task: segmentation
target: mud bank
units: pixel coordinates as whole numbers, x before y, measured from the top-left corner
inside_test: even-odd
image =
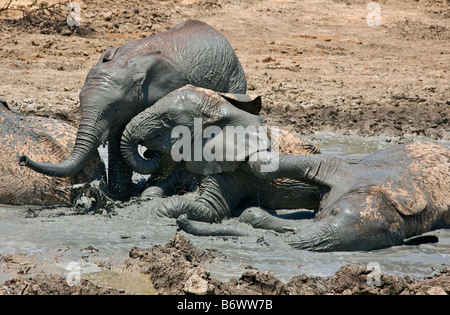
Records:
[[[227,282],[220,281],[211,276],[205,265],[212,260],[221,258],[223,254],[213,249],[202,250],[197,248],[183,236],[177,233],[165,246],[155,246],[149,249],[134,247],[129,251],[130,258],[125,261],[122,268],[126,271],[138,272],[147,275],[154,285],[155,294],[188,295],[320,295],[328,294],[339,295],[357,295],[361,294],[384,295],[448,295],[450,291],[450,269],[443,269],[438,271],[432,276],[420,278],[400,277],[378,273],[359,265],[345,265],[330,277],[312,277],[303,274],[292,278],[289,282],[285,283],[275,277],[270,272],[257,270],[251,266],[247,266],[241,277],[232,279]],[[97,285],[88,280],[82,280],[76,285],[69,286],[67,279],[59,275],[52,275],[39,272],[32,275],[27,275],[28,271],[24,271],[24,257],[19,258],[12,255],[1,255],[0,259],[4,270],[15,271],[21,274],[6,281],[0,288],[0,295],[31,295],[100,294],[104,295],[115,294],[127,294],[126,290],[119,290]]]
[[[227,282],[221,282],[213,278],[203,265],[221,254],[210,250],[200,250],[196,248],[180,234],[176,234],[172,240],[164,247],[158,246],[148,249],[133,248],[130,252],[130,258],[126,263],[128,268],[136,269],[143,273],[148,274],[159,294],[218,294],[223,295],[232,294],[293,295],[302,294],[389,294],[450,294],[450,269],[443,270],[433,277],[422,279],[415,279],[408,277],[399,277],[382,274],[376,275],[378,282],[372,281],[373,271],[362,266],[352,265],[347,265],[338,270],[334,276],[324,278],[301,275],[294,277],[288,283],[284,283],[275,277],[269,272],[256,269],[251,266],[246,266],[246,269],[240,278],[234,278]]]

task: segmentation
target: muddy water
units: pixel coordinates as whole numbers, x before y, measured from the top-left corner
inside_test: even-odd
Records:
[[[19,207],[0,205],[0,254],[17,253],[37,255],[44,269],[54,272],[58,270],[63,274],[68,271],[64,267],[70,262],[78,262],[83,264],[82,273],[101,283],[113,283],[111,279],[126,278],[122,283],[111,285],[117,287],[135,284],[137,292],[149,292],[148,284],[135,276],[121,277],[117,274],[101,270],[98,266],[118,264],[128,257],[129,250],[133,246],[148,248],[154,245],[165,245],[178,230],[173,219],[154,218],[151,212],[151,201],[118,209],[118,214],[113,216],[94,215],[74,216],[54,216],[46,218],[26,218],[27,207]],[[201,248],[216,248],[224,254],[224,258],[207,266],[213,276],[226,282],[230,277],[239,277],[247,264],[271,272],[283,281],[288,281],[294,276],[304,273],[309,275],[326,276],[332,275],[344,264],[355,264],[366,265],[370,263],[378,264],[383,272],[390,274],[418,276],[428,275],[444,264],[450,264],[450,230],[440,230],[428,233],[439,237],[439,243],[414,246],[403,246],[367,252],[345,252],[317,253],[292,249],[280,239],[275,238],[269,233],[264,238],[252,237],[227,238],[205,237],[196,237],[182,233],[196,245]],[[354,154],[367,154],[394,144],[398,139],[386,138],[363,138],[337,135],[330,133],[321,133],[307,139],[319,146],[323,153],[330,153],[344,156]],[[8,278],[9,274],[0,274],[0,282]],[[448,147],[450,143],[442,143]]]

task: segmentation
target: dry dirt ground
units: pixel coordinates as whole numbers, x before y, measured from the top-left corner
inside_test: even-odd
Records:
[[[66,22],[67,1],[0,0],[0,97],[8,101],[12,108],[20,112],[62,119],[77,127],[80,114],[78,95],[88,72],[106,48],[160,32],[188,19],[203,20],[224,34],[234,47],[247,75],[249,93],[262,95],[263,104],[262,115],[266,123],[302,134],[310,134],[316,131],[329,130],[345,134],[402,136],[408,134],[426,136],[433,139],[450,140],[450,0],[379,0],[381,26],[370,26],[367,17],[372,14],[366,8],[370,1],[338,0],[312,0],[298,1],[276,0],[222,0],[216,1],[194,0],[162,1],[102,1],[92,0],[80,1],[81,27],[69,27]],[[351,266],[342,268],[333,278],[319,280],[304,276],[295,277],[289,284],[283,284],[266,273],[251,269],[236,282],[241,288],[249,287],[257,293],[374,293],[378,294],[423,293],[450,293],[449,272],[444,272],[417,284],[416,280],[384,276],[389,287],[364,287],[368,272],[364,267]],[[1,293],[47,294],[54,293],[122,293],[102,288],[94,289],[90,283],[78,288],[50,290],[65,280],[56,276],[42,275],[31,279],[24,277],[11,280],[0,289]],[[181,287],[160,287],[159,293],[187,293],[194,291],[223,294],[232,292],[232,284],[221,284],[208,278],[207,269],[179,277],[191,284]],[[140,271],[152,274],[150,253],[159,249],[132,249],[130,261],[140,261]],[[15,258],[1,257],[3,264],[14,266]],[[158,277],[152,281],[158,286]]]
[[[249,93],[262,95],[264,104],[262,115],[267,123],[305,134],[320,130],[332,130],[347,134],[401,136],[405,134],[424,135],[434,139],[450,139],[449,119],[450,115],[450,2],[446,0],[427,0],[379,1],[381,26],[369,26],[367,22],[369,1],[321,0],[294,1],[280,0],[222,0],[216,1],[194,0],[162,1],[77,1],[80,5],[81,26],[77,29],[70,29],[65,22],[66,5],[58,5],[56,0],[43,1],[13,0],[8,9],[0,12],[0,71],[3,75],[0,93],[18,111],[67,120],[77,126],[79,115],[78,95],[88,71],[97,61],[105,48],[160,32],[188,19],[199,19],[208,23],[223,33],[235,48],[248,78]],[[10,0],[1,0],[0,7],[6,6]]]

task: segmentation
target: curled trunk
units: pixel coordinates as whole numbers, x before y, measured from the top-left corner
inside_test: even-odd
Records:
[[[138,173],[143,174],[153,174],[157,172],[159,168],[159,159],[156,155],[151,159],[147,159],[141,156],[139,152],[139,145],[142,144],[143,139],[138,135],[141,133],[136,130],[140,128],[139,123],[135,123],[133,119],[127,126],[124,131],[122,137],[120,146],[123,159],[129,168]]]

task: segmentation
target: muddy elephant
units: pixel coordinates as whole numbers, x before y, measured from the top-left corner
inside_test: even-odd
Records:
[[[265,212],[254,209],[247,213],[244,221],[255,226],[265,228],[285,224],[296,228],[294,235],[289,236],[288,241],[294,248],[321,251],[339,251],[371,250],[404,244],[405,240],[432,230],[450,227],[450,150],[438,144],[430,142],[413,142],[407,144],[395,145],[370,155],[358,163],[352,165],[337,157],[324,155],[305,156],[264,154],[256,161],[250,161],[247,165],[257,177],[267,179],[281,177],[301,180],[321,188],[323,193],[320,208],[314,220],[305,220],[297,222],[268,218]],[[248,232],[230,225],[220,227],[220,232],[211,226],[199,226],[184,218],[180,218],[179,223],[186,230],[195,234],[247,235]],[[277,159],[280,167],[272,172],[262,172],[260,166],[271,161],[269,159]]]
[[[195,193],[161,199],[154,205],[159,215],[175,218],[185,213],[189,219],[207,222],[219,222],[223,219],[230,217],[233,211],[244,205],[259,205],[267,209],[286,208],[317,209],[320,192],[317,188],[296,180],[277,179],[273,180],[261,180],[240,168],[247,158],[262,147],[274,150],[277,146],[281,152],[299,154],[315,154],[321,152],[314,146],[306,143],[286,132],[273,128],[264,128],[260,117],[250,113],[259,111],[261,98],[245,95],[217,93],[209,90],[188,85],[169,94],[141,113],[134,117],[126,127],[122,138],[121,147],[124,160],[130,168],[139,172],[145,172],[147,163],[153,163],[138,154],[138,144],[169,156],[179,164],[183,174],[176,173],[158,185],[149,189],[158,196],[174,194],[173,187],[183,181],[194,178],[198,186]],[[144,195],[150,195],[147,190]]]
[[[12,111],[4,100],[0,100],[0,203],[14,205],[66,205],[71,203],[74,196],[71,186],[75,184],[79,184],[96,180],[101,181],[106,177],[105,167],[97,152],[94,152],[81,169],[72,176],[63,178],[52,177],[35,172],[27,168],[21,168],[17,163],[18,156],[26,151],[33,159],[46,159],[56,163],[68,157],[74,145],[77,129],[63,122],[48,118],[23,115]]]
[[[170,92],[189,83],[221,92],[246,93],[246,78],[242,67],[233,49],[225,37],[207,24],[199,21],[189,20],[166,31],[143,39],[131,41],[120,47],[107,49],[102,55],[98,63],[90,70],[80,94],[81,117],[75,145],[69,157],[63,163],[37,162],[25,155],[20,158],[20,164],[47,175],[61,177],[71,176],[80,170],[85,163],[96,151],[98,146],[108,141],[108,185],[111,196],[120,199],[126,199],[129,194],[129,189],[132,185],[131,178],[132,173],[124,166],[120,153],[120,140],[124,127],[136,114],[153,105],[156,101]],[[155,160],[151,167],[154,172],[158,169],[158,164]]]

